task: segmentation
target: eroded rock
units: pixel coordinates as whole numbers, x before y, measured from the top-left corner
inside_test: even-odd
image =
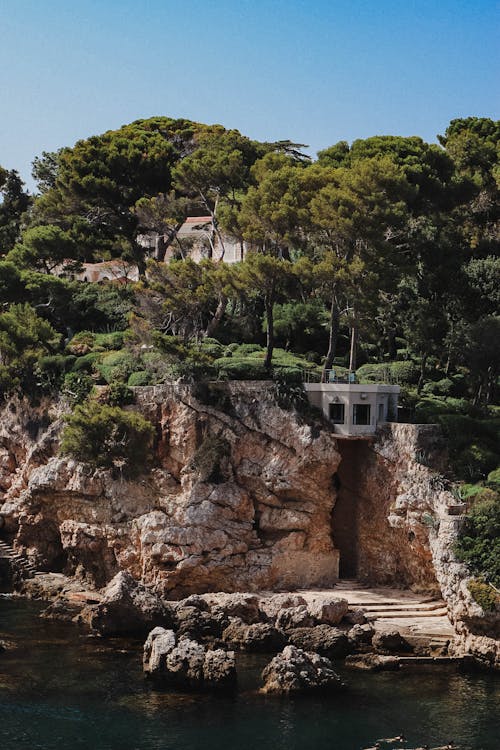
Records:
[[[112,580],[104,590],[101,602],[94,605],[88,605],[81,612],[81,621],[89,625],[91,629],[102,635],[143,634],[156,625],[168,626],[173,623],[173,613],[170,607],[163,602],[143,585],[134,580],[129,573],[121,571]]]
[[[263,684],[262,693],[287,694],[331,690],[340,688],[342,684],[340,678],[335,672],[330,660],[317,654],[304,651],[290,644],[268,664],[262,673]]]
[[[234,688],[236,684],[236,668],[234,652],[220,649],[208,650],[201,644],[191,639],[185,637],[177,638],[173,630],[157,627],[150,632],[144,645],[143,668],[146,673],[164,685],[184,689],[227,689]]]

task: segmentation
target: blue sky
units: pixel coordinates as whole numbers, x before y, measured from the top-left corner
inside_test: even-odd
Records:
[[[472,115],[499,118],[499,78],[500,4],[489,0],[382,0],[373,3],[363,0],[233,0],[120,0],[0,0],[0,165],[18,169],[31,188],[30,163],[36,154],[74,143],[77,139],[112,129],[138,118],[164,114],[237,128],[250,137],[265,140],[287,138],[310,145],[311,154],[334,143],[377,134],[419,135],[432,142],[452,118]]]

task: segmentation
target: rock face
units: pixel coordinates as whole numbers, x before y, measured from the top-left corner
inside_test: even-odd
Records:
[[[0,511],[7,540],[35,563],[37,568],[75,576],[88,588],[103,588],[122,570],[160,596],[171,600],[202,592],[270,591],[330,586],[340,570],[341,576],[358,578],[367,584],[409,587],[443,596],[456,632],[455,653],[472,653],[486,663],[500,666],[500,615],[484,613],[467,591],[468,570],[453,557],[453,547],[462,519],[447,512],[456,503],[442,474],[446,462],[442,439],[433,425],[389,424],[370,440],[341,440],[322,424],[307,422],[277,405],[272,384],[261,383],[212,384],[205,391],[180,384],[137,388],[135,407],[156,425],[156,468],[133,483],[57,455],[61,406],[47,402],[35,407],[17,398],[2,407],[0,415]],[[267,620],[279,629],[313,628],[319,624],[335,626],[343,605],[307,607],[299,593],[270,596],[259,605]],[[250,597],[200,617],[184,611],[184,632],[192,637],[221,636],[233,617],[253,625],[262,618]],[[362,624],[363,617],[348,613],[352,624]]]
[[[135,482],[122,481],[108,472],[55,456],[60,422],[49,422],[32,443],[20,427],[5,430],[0,459],[0,491],[4,490],[3,509],[9,533],[17,549],[31,557],[41,569],[60,570],[98,588],[106,585],[121,569],[171,599],[202,591],[245,591],[331,584],[337,576],[338,556],[331,539],[330,518],[336,495],[332,481],[340,459],[333,434],[301,420],[277,406],[272,385],[233,383],[223,385],[226,404],[224,412],[209,404],[218,394],[196,398],[193,388],[185,386],[142,387],[136,390],[136,407],[157,426],[157,468]]]
[[[291,645],[286,647],[267,665],[262,674],[264,685],[261,692],[279,694],[288,694],[337,689],[342,686],[340,679],[334,670],[332,664],[329,660],[314,653],[309,653]]]
[[[143,668],[147,674],[166,685],[186,689],[203,689],[207,688],[230,689],[236,686],[236,669],[234,652],[220,649],[212,650],[206,650],[202,644],[185,637],[177,639],[174,631],[158,627],[150,632],[144,646]]]
[[[122,571],[115,576],[105,589],[100,603],[88,606],[83,609],[80,616],[82,621],[95,631],[102,635],[139,634],[145,633],[156,625],[171,625],[173,621],[173,613],[170,608],[141,584],[137,583],[129,573]]]

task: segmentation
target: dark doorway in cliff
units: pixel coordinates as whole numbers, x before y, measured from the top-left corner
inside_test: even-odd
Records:
[[[341,456],[341,461],[333,481],[337,492],[337,498],[332,514],[332,536],[335,547],[339,550],[339,578],[358,578],[360,565],[359,556],[359,528],[360,500],[357,488],[359,484],[359,474],[363,469],[367,447],[366,439],[344,439],[338,438],[338,449]]]

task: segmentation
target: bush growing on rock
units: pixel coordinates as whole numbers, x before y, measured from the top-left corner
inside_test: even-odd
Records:
[[[124,475],[134,476],[140,473],[151,459],[151,447],[154,433],[154,429],[150,422],[139,414],[125,411],[120,408],[100,404],[96,402],[89,402],[76,407],[73,413],[65,417],[66,425],[63,432],[60,449],[61,453],[96,467],[120,469]]]
[[[500,587],[500,496],[496,496],[475,503],[469,512],[455,547],[456,556],[468,565],[474,574],[482,576],[496,587]]]

